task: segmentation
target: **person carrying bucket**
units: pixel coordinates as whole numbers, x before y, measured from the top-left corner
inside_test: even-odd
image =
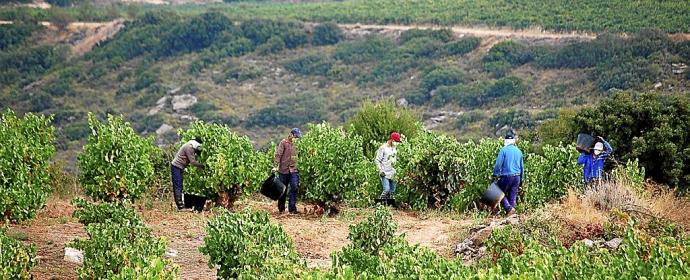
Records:
[[[297,151],[293,144],[295,138],[301,138],[302,134],[299,128],[293,128],[287,138],[282,140],[276,150],[272,172],[278,172],[280,181],[287,187],[289,183],[289,190],[287,194],[278,199],[278,209],[280,214],[283,214],[285,209],[286,196],[288,196],[288,210],[290,214],[298,214],[296,203],[298,193],[299,173],[297,166]]]
[[[496,160],[493,172],[493,177],[498,177],[498,186],[505,194],[504,198],[501,200],[501,204],[507,215],[512,215],[515,211],[517,204],[517,197],[519,188],[522,186],[522,179],[524,176],[524,168],[523,155],[519,148],[515,145],[516,139],[514,132],[510,131],[506,133],[504,140],[504,146],[500,151]]]
[[[604,165],[607,158],[612,154],[613,150],[610,144],[602,137],[598,135],[597,139],[598,141],[594,146],[591,153],[582,152],[578,159],[577,164],[583,165],[583,182],[587,185],[592,183],[600,179],[603,173]]]
[[[393,179],[396,172],[395,168],[393,166],[397,160],[396,144],[401,142],[401,135],[397,132],[392,132],[387,142],[385,143],[377,150],[375,160],[376,165],[380,173],[379,173],[382,184],[383,190],[380,196],[380,199],[391,199],[396,190],[396,185]]]
[[[200,152],[202,141],[199,137],[194,139],[189,141],[182,145],[171,164],[171,173],[174,197],[175,202],[177,209],[181,211],[185,209],[183,198],[183,171],[190,164],[203,170],[204,166],[196,160],[196,154]]]

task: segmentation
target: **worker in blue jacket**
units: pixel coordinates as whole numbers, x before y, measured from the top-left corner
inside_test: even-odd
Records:
[[[507,215],[512,215],[516,211],[518,191],[522,184],[522,180],[524,176],[524,166],[523,155],[520,149],[515,145],[516,139],[514,132],[510,131],[505,135],[504,142],[504,146],[500,151],[496,160],[493,172],[493,176],[499,178],[497,183],[500,189],[504,192],[505,196],[502,200],[501,203]]]
[[[600,136],[596,138],[599,140],[595,145],[591,154],[582,152],[578,159],[577,163],[583,166],[583,179],[585,184],[589,184],[596,181],[602,177],[604,167],[606,159],[612,154],[613,150],[610,144],[602,137]]]

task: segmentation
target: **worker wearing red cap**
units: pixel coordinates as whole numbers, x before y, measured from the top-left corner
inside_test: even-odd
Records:
[[[380,198],[383,199],[390,199],[395,192],[396,188],[393,178],[396,172],[393,166],[397,159],[396,145],[401,142],[401,135],[397,132],[392,132],[388,141],[381,146],[377,151],[375,161],[380,173],[380,176],[383,187],[383,191]]]

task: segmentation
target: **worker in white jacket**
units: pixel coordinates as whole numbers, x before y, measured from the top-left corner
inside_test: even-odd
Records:
[[[397,132],[392,132],[388,141],[381,146],[377,151],[375,161],[380,173],[381,180],[383,187],[383,191],[380,197],[382,199],[390,199],[395,192],[396,188],[393,178],[396,172],[393,166],[397,159],[397,154],[395,146],[401,141],[401,135]]]

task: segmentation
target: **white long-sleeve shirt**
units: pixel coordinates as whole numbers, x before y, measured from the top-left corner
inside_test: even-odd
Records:
[[[397,153],[396,149],[387,143],[385,143],[377,150],[376,155],[375,162],[380,172],[384,173],[387,179],[392,179],[396,172],[393,166],[397,160]]]

